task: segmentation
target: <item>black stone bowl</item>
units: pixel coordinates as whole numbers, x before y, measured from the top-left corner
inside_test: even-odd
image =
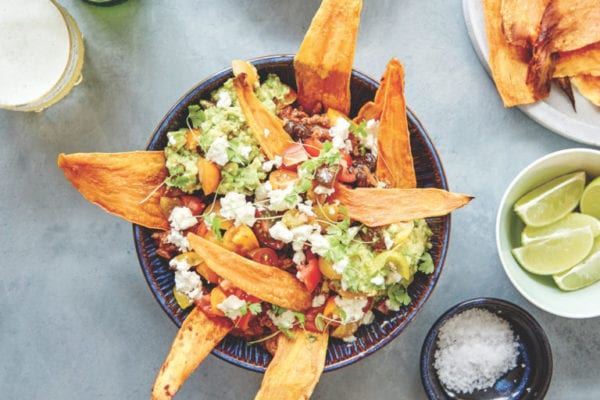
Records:
[[[387,316],[378,316],[373,324],[361,327],[356,334],[357,340],[351,344],[335,339],[330,340],[326,362],[325,371],[330,371],[353,363],[380,349],[398,335],[416,315],[431,293],[441,273],[447,251],[450,232],[450,216],[428,219],[433,232],[431,253],[436,268],[431,275],[417,274],[409,289],[409,294],[413,300],[411,304]],[[134,224],[133,230],[136,249],[141,267],[151,291],[163,309],[176,325],[180,327],[187,313],[179,308],[172,295],[174,279],[167,262],[156,255],[156,245],[151,237],[152,231]],[[189,105],[198,103],[199,99],[208,99],[211,92],[218,88],[232,76],[232,69],[226,69],[197,84],[176,103],[166,114],[150,138],[147,150],[162,150],[167,144],[167,132],[184,127]],[[426,131],[413,113],[409,109],[408,118],[411,135],[412,150],[419,187],[427,187],[449,189],[440,159]],[[272,357],[260,345],[248,346],[244,340],[233,336],[228,336],[213,350],[213,354],[236,365],[259,372],[263,372]],[[263,80],[270,73],[277,74],[283,82],[295,88],[293,56],[288,55],[259,58],[252,61]],[[351,115],[355,114],[364,103],[373,99],[379,82],[355,70],[352,75],[351,84],[352,102]]]
[[[477,298],[457,304],[444,313],[435,323],[427,334],[422,348],[420,365],[422,382],[427,396],[432,400],[446,400],[450,399],[461,400],[538,400],[543,399],[549,387],[552,375],[553,368],[551,348],[545,333],[537,321],[527,312],[519,306],[503,300],[491,298]],[[516,367],[497,380],[493,387],[468,394],[455,393],[444,387],[438,378],[434,365],[434,356],[437,349],[437,340],[439,331],[446,321],[458,314],[471,308],[481,308],[496,314],[510,323],[512,329],[517,337],[519,353]]]

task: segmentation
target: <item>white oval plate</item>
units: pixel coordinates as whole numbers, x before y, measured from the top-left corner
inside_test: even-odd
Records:
[[[600,146],[600,109],[579,94],[575,88],[573,89],[576,102],[577,112],[575,112],[566,96],[558,88],[554,86],[549,97],[534,104],[519,106],[522,111],[532,119],[543,126],[571,140],[596,146]],[[481,62],[486,69],[490,73],[488,61],[489,51],[486,36],[482,0],[463,0],[463,12],[468,32],[473,46]]]

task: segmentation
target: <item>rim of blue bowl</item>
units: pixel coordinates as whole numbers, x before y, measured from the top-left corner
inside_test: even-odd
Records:
[[[460,302],[451,307],[440,316],[434,323],[428,332],[423,343],[420,356],[420,371],[422,384],[426,394],[430,400],[443,400],[450,399],[450,397],[441,398],[437,397],[433,387],[439,388],[443,393],[443,389],[437,380],[433,380],[429,370],[431,366],[430,364],[431,354],[436,348],[437,339],[441,326],[452,317],[464,311],[474,308],[484,308],[487,306],[493,306],[498,307],[507,312],[519,315],[537,335],[537,338],[540,343],[540,347],[544,353],[542,357],[546,359],[548,372],[537,394],[543,399],[549,388],[553,373],[553,358],[550,343],[544,330],[537,320],[527,311],[521,307],[509,301],[492,297],[479,297]],[[512,326],[514,322],[510,322]]]
[[[324,372],[330,372],[347,366],[365,358],[384,347],[397,337],[416,316],[427,301],[435,288],[445,264],[448,249],[451,230],[451,214],[445,216],[447,228],[441,242],[439,267],[432,273],[432,283],[423,294],[422,301],[415,307],[414,311],[403,320],[396,328],[388,333],[384,338],[368,349],[334,364],[324,366]],[[169,127],[175,116],[175,112],[181,104],[186,102],[196,95],[205,86],[214,81],[233,74],[231,66],[207,77],[198,82],[177,100],[157,125],[145,147],[148,150],[160,140],[160,132]],[[132,223],[135,247],[139,264],[150,291],[163,310],[175,325],[179,327],[178,322],[168,306],[166,300],[154,286],[152,277],[149,270],[144,268],[143,251],[141,244],[141,226]],[[449,190],[446,173],[437,150],[423,125],[407,105],[407,116],[409,120],[423,135],[424,141],[429,149],[436,167],[440,171],[441,189]],[[263,373],[266,368],[231,356],[214,347],[211,353],[217,357],[231,364],[254,372]],[[294,54],[274,54],[254,58],[247,60],[256,66],[276,62],[289,62],[294,59]],[[379,82],[361,71],[353,69],[352,74],[361,80],[375,87],[379,87]]]

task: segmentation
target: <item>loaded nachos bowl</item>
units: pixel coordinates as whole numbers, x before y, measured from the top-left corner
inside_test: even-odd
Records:
[[[388,63],[377,91],[375,83],[352,69],[362,1],[324,0],[296,56],[255,62],[233,61],[231,70],[219,74],[198,86],[167,114],[145,152],[59,154],[58,165],[85,198],[117,216],[134,223],[137,249],[150,285],[169,314],[181,327],[151,389],[153,399],[171,399],[202,360],[218,345],[217,355],[255,369],[268,368],[256,399],[309,398],[327,362],[331,368],[343,366],[379,348],[400,332],[422,305],[439,276],[449,232],[449,213],[469,203],[471,196],[449,192],[435,151],[415,120],[409,123],[404,95],[404,69],[396,58]]]

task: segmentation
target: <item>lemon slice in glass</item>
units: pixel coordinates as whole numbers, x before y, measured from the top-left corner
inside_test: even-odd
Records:
[[[580,204],[581,212],[585,214],[593,216],[596,218],[600,218],[600,177],[597,177],[587,186],[583,193]]]
[[[571,269],[563,273],[553,276],[555,282],[561,290],[570,291],[580,289],[590,285],[600,280],[600,238],[597,238],[594,243],[590,255],[581,262]]]
[[[529,226],[525,227],[521,235],[521,239],[522,245],[527,245],[538,240],[544,240],[557,235],[562,235],[566,231],[570,231],[588,226],[591,228],[593,236],[596,237],[600,235],[600,220],[597,219],[591,216],[579,213],[571,213],[565,217],[549,225],[542,227],[533,227]]]
[[[576,208],[582,195],[584,189],[586,176],[584,171],[580,171],[556,178],[538,187],[525,195],[516,202],[513,209],[526,225],[537,227],[548,225],[564,217]]]
[[[585,227],[568,231],[564,231],[547,239],[535,241],[528,245],[513,249],[513,254],[523,268],[532,273],[540,275],[551,275],[561,273],[571,268],[584,259],[590,252],[594,243],[592,231],[590,227]]]

